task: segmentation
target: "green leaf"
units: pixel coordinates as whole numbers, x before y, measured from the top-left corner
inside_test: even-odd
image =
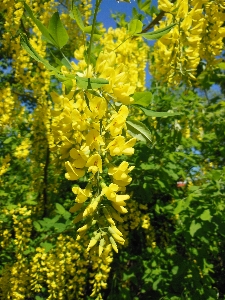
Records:
[[[29,55],[37,61],[40,62],[45,65],[45,67],[49,70],[56,71],[54,72],[58,73],[58,70],[49,64],[47,60],[43,59],[33,48],[30,44],[26,36],[26,35],[21,34],[21,45],[23,48],[23,49],[27,51]]]
[[[39,296],[35,296],[35,300],[45,300],[45,298]]]
[[[43,242],[39,245],[44,248],[46,252],[48,252],[55,246],[52,244],[47,242]]]
[[[158,169],[158,165],[151,163],[143,163],[140,165],[141,169],[146,170],[154,170]]]
[[[208,209],[204,211],[200,216],[201,220],[206,221],[210,221],[212,217],[210,213],[210,210]]]
[[[84,32],[87,33],[91,34],[92,29],[92,25],[84,27]]]
[[[66,211],[65,209],[61,204],[57,203],[56,204],[56,208],[59,214],[63,215]]]
[[[88,78],[76,76],[77,84],[80,88],[85,89],[96,89],[101,87],[109,83],[109,81],[105,79],[101,78]]]
[[[63,214],[63,218],[66,220],[67,220],[71,217],[71,213],[67,211]]]
[[[151,103],[152,97],[152,93],[147,91],[145,92],[137,92],[132,95],[132,97],[134,100],[135,101],[131,103],[134,104],[135,104],[147,107]]]
[[[61,233],[62,232],[66,229],[66,225],[63,223],[56,223],[54,226],[57,232]]]
[[[38,193],[36,192],[28,192],[26,196],[27,200],[27,202],[36,200],[38,196]]]
[[[93,34],[93,39],[94,41],[98,41],[102,36],[101,34]]]
[[[71,18],[73,18],[76,22],[79,27],[83,32],[85,31],[85,27],[82,19],[82,16],[78,8],[74,5],[74,1],[72,1],[72,8],[70,14]]]
[[[67,60],[69,59],[63,58],[61,61],[62,65],[64,65],[67,69],[71,70],[72,68],[69,61]]]
[[[142,123],[138,121],[134,120],[129,120],[131,121],[126,121],[127,127],[127,129],[130,135],[136,138],[138,140],[148,143],[146,142],[151,142],[151,134],[148,128]]]
[[[157,112],[150,110],[149,110],[138,105],[137,105],[145,114],[146,116],[155,117],[167,117],[172,116],[183,115],[183,113],[173,112]]]
[[[87,97],[86,93],[84,93],[85,100],[89,110],[91,111],[90,106],[90,102],[88,96]]]
[[[52,16],[49,22],[48,30],[51,35],[53,38],[57,46],[57,47],[61,49],[67,42],[69,38],[69,37],[66,30],[63,25],[60,19],[59,14],[58,12],[55,12]]]
[[[13,137],[8,137],[10,138],[5,139],[3,143],[6,144],[8,144],[12,141]]]
[[[161,280],[162,280],[161,275],[153,284],[152,286],[153,290],[157,290],[157,287]]]
[[[143,2],[140,0],[137,1],[138,7],[139,9],[145,12],[147,12],[149,9],[151,4],[151,0],[148,0]]]
[[[153,32],[147,33],[138,33],[134,35],[137,36],[141,36],[146,39],[149,40],[153,40],[158,39],[170,32],[171,29],[176,25],[178,24],[174,23],[161,29],[159,29]]]
[[[225,70],[225,62],[222,62],[217,65],[217,66],[222,69]]]
[[[176,275],[178,273],[179,267],[178,266],[174,266],[172,269],[172,271],[171,271],[173,275]]]
[[[88,26],[85,26],[84,28],[84,32],[90,34],[91,34],[92,30],[92,25]],[[100,35],[101,35],[101,33],[95,26],[94,31],[94,33]]]
[[[181,200],[180,201],[179,199],[178,204],[174,210],[173,212],[174,214],[178,214],[182,211],[187,208],[188,204],[187,201]]]
[[[199,223],[195,223],[195,220],[193,220],[190,226],[190,233],[192,237],[193,237],[197,230],[198,230],[203,226]]]
[[[143,24],[140,20],[136,19],[132,20],[131,21],[128,25],[128,33],[131,35],[133,35],[142,31]]]
[[[22,254],[27,255],[31,253],[34,253],[35,251],[36,250],[32,247],[30,247],[26,250],[22,252],[24,253]]]
[[[39,20],[35,18],[32,11],[28,5],[24,2],[24,7],[28,15],[37,26],[41,32],[42,34],[48,42],[56,46],[54,39],[53,39],[48,30]]]
[[[65,94],[68,95],[71,91],[73,87],[73,81],[70,79],[63,81],[63,83],[65,86]]]
[[[37,232],[38,230],[38,232],[42,231],[41,225],[36,221],[35,222],[34,220],[33,225]]]
[[[67,75],[65,76],[58,73],[58,70],[55,71],[55,70],[51,72],[50,71],[50,75],[53,75],[57,78],[62,82],[66,81],[66,80],[70,79],[70,76]]]

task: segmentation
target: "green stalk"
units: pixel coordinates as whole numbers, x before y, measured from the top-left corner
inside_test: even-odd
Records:
[[[122,42],[114,49],[112,50],[115,51],[117,49],[130,38],[133,36],[130,36],[127,38]]]
[[[102,0],[96,0],[96,2],[94,14],[92,25],[92,28],[90,40],[90,44],[88,50],[87,68],[87,72],[89,71],[90,59],[91,54],[91,50],[93,39],[94,32],[96,21],[98,11]]]

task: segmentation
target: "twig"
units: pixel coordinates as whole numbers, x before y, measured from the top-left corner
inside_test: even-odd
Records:
[[[151,23],[144,28],[141,33],[145,33],[155,26],[156,25],[158,24],[161,19],[162,19],[166,12],[165,11],[161,11],[156,17],[155,19],[151,21]],[[174,3],[175,1],[176,0],[172,0],[171,3]]]

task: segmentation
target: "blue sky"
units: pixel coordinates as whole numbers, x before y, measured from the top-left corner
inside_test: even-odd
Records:
[[[115,0],[103,0],[100,7],[101,10],[98,15],[98,21],[102,22],[105,26],[106,28],[113,27],[115,28],[116,27],[116,23],[115,22],[111,17],[111,13],[122,12],[120,13],[125,13],[127,16],[128,17],[132,15],[132,9],[133,7],[138,8],[137,4],[135,0],[129,0],[132,2],[130,3],[122,2],[118,2]],[[157,4],[157,0],[153,0],[151,4],[155,5]]]

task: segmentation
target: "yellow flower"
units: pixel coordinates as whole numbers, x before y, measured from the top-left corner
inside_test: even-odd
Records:
[[[126,105],[127,105],[131,104],[134,100],[133,98],[129,96],[135,92],[135,87],[130,85],[129,83],[125,84],[121,84],[113,89],[113,93],[116,97],[118,101]]]
[[[95,154],[91,156],[88,160],[86,164],[86,167],[90,167],[88,168],[88,172],[92,172],[94,174],[99,171],[100,172],[102,172],[102,160],[100,155],[99,154]]]
[[[107,186],[102,189],[102,193],[101,194],[106,196],[108,200],[115,202],[117,205],[122,206],[126,205],[126,203],[124,201],[129,199],[131,197],[128,195],[117,195],[116,192],[119,191],[119,186],[115,184],[110,184],[108,188]]]
[[[88,158],[87,157],[83,152],[84,151],[78,150],[77,150],[74,148],[73,147],[70,151],[70,156],[74,159],[73,163],[76,167],[77,168],[82,168],[84,167],[86,163]]]
[[[72,144],[66,136],[62,136],[62,143],[60,147],[60,153],[62,154],[61,158],[64,159],[62,158],[67,158],[69,155],[69,150],[71,149],[72,145]]]
[[[77,130],[82,131],[87,129],[87,124],[86,120],[87,118],[85,114],[83,114],[81,115],[79,111],[76,109],[74,109],[71,114],[72,121],[72,125],[73,129]]]
[[[84,45],[80,46],[76,51],[75,49],[74,56],[77,60],[82,60],[84,57],[84,53],[85,49]]]
[[[65,175],[65,178],[69,180],[76,180],[84,176],[85,172],[84,170],[77,169],[73,167],[69,161],[65,162],[65,165],[67,172]]]
[[[112,117],[112,120],[108,126],[107,125],[106,129],[109,129],[110,133],[112,136],[116,136],[122,133],[122,129],[124,128],[127,116],[128,116],[128,110],[127,106],[123,105],[122,105],[117,114],[116,112]]]
[[[102,190],[102,194],[103,194],[108,198],[106,199],[110,200],[114,201],[116,198],[116,193],[114,192],[117,192],[119,188],[118,185],[112,183],[108,186],[110,187],[104,187]]]
[[[166,12],[170,12],[173,7],[173,5],[170,1],[166,0],[159,0],[158,5],[158,9],[161,10],[165,11]]]
[[[129,165],[128,162],[123,161],[118,167],[110,167],[108,171],[108,174],[112,176],[113,176],[114,182],[114,183],[119,185],[120,186],[124,186],[128,185],[131,182],[132,178],[127,174],[134,169],[134,166],[132,166],[128,168]]]
[[[100,119],[105,115],[107,107],[107,103],[105,99],[100,97],[94,97],[90,99],[90,105],[91,113],[89,109],[86,109],[86,114],[93,118],[94,118],[98,117],[96,118]]]
[[[82,203],[86,201],[88,197],[91,197],[91,189],[90,185],[87,185],[85,189],[84,190],[77,186],[73,187],[72,189],[73,193],[77,195],[76,199],[74,200],[78,203]]]
[[[97,149],[95,150],[99,150],[100,146],[100,145],[104,145],[104,143],[99,131],[95,129],[91,129],[86,136],[86,145],[90,147],[90,150]]]
[[[132,155],[134,152],[134,148],[132,148],[134,145],[136,141],[136,139],[134,138],[131,139],[127,142],[125,142],[125,137],[121,136],[117,136],[112,142],[110,142],[106,149],[109,149],[111,157],[112,156],[125,154],[126,155]]]

